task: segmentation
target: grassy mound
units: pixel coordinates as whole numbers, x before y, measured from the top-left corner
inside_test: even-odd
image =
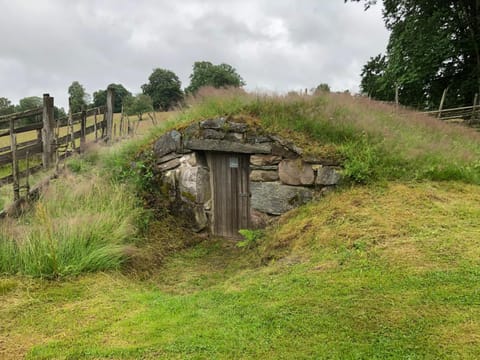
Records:
[[[343,160],[346,177],[357,183],[369,183],[388,180],[457,180],[480,185],[480,134],[467,128],[443,123],[439,120],[406,110],[366,99],[342,94],[324,94],[317,96],[287,96],[283,97],[255,96],[239,92],[224,92],[210,89],[192,101],[193,105],[179,117],[180,120],[199,119],[220,116],[232,116],[241,114],[257,118],[268,131],[277,132],[294,141],[303,148],[307,154],[315,155],[340,156]]]

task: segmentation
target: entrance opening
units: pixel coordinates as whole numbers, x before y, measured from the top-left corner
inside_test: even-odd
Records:
[[[240,237],[238,230],[250,227],[250,201],[249,168],[250,156],[245,154],[218,152],[207,152],[207,159],[210,170],[211,177],[213,214],[212,221],[212,234],[227,237],[236,238]]]

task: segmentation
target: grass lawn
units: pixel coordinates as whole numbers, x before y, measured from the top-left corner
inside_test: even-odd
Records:
[[[289,213],[269,229],[257,248],[249,250],[239,249],[227,240],[207,239],[170,255],[146,277],[129,270],[122,272],[88,274],[60,281],[49,281],[13,276],[0,277],[0,357],[13,360],[23,356],[32,359],[162,358],[171,359],[230,359],[234,358],[297,359],[477,359],[480,355],[480,186],[452,182],[425,182],[414,184],[395,183],[347,189]],[[157,242],[168,234],[157,233]]]

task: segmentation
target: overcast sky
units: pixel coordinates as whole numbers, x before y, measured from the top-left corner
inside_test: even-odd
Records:
[[[47,92],[54,96],[56,105],[65,107],[67,100],[67,87],[75,80],[80,82],[90,94],[112,83],[120,83],[134,93],[138,93],[155,67],[166,68],[176,73],[182,81],[182,88],[187,86],[194,61],[210,61],[215,64],[224,62],[234,66],[246,82],[248,90],[273,91],[280,92],[310,88],[325,82],[334,90],[358,91],[361,67],[370,57],[385,51],[388,35],[381,17],[382,2],[365,12],[362,4],[353,3],[345,4],[343,0],[134,0],[0,0],[0,94],[15,103],[21,98],[28,96],[39,96]]]

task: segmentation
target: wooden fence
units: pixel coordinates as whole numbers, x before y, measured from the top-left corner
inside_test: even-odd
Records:
[[[0,147],[0,167],[4,167],[11,163],[11,174],[0,178],[0,186],[13,182],[14,202],[20,198],[20,190],[25,189],[27,194],[30,189],[29,176],[33,173],[42,169],[46,170],[52,167],[64,158],[75,152],[81,152],[85,150],[88,134],[94,133],[94,141],[101,139],[108,143],[112,140],[113,120],[113,102],[114,94],[112,89],[108,89],[106,106],[85,110],[59,119],[54,119],[54,98],[47,94],[43,94],[43,106],[38,108],[23,112],[0,116],[0,127],[4,126],[4,130],[0,130],[0,139],[8,136],[10,145]],[[17,141],[20,134],[36,131],[36,137],[22,142]],[[22,126],[22,120],[27,118],[42,119]],[[93,124],[87,125],[87,117],[93,117]],[[20,181],[22,177],[26,178],[25,185],[20,186]],[[25,169],[20,171],[20,161]]]
[[[433,111],[423,112],[425,114],[436,117],[442,120],[461,120],[473,125],[480,123],[480,105],[472,105],[474,106],[458,107],[459,108],[442,109]]]

